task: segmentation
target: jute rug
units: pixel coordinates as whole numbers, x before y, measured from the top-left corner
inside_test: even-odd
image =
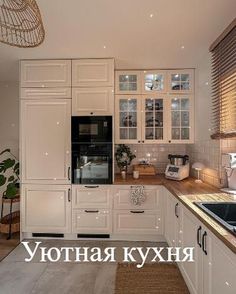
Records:
[[[135,264],[127,264],[122,263],[118,264],[116,277],[115,294],[189,294],[188,289],[178,268],[175,264],[145,264],[142,268],[138,269]]]

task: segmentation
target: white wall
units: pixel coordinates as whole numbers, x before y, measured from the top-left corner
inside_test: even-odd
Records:
[[[10,148],[13,154],[19,159],[19,94],[18,96],[19,91],[18,82],[0,82],[0,152],[6,148]],[[0,187],[0,205],[1,201],[2,194],[4,190],[4,187]],[[4,159],[8,154],[0,156],[0,160]],[[4,212],[4,214],[8,213],[8,207]],[[1,205],[0,208],[1,210]]]

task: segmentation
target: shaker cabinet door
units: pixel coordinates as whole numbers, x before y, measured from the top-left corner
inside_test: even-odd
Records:
[[[22,100],[21,105],[21,179],[22,183],[66,184],[70,184],[70,167],[71,157],[70,153],[71,147],[71,127],[71,100],[55,99],[42,101],[34,100]]]
[[[114,87],[114,59],[79,59],[77,60],[72,60],[72,87]]]
[[[46,87],[44,88],[51,87],[71,87],[71,60],[25,60],[21,62],[20,66],[21,76],[21,81],[20,83],[21,87],[25,88]]]
[[[21,216],[22,232],[41,233],[71,233],[71,196],[70,185],[22,185],[21,190],[22,199],[21,202]]]
[[[114,115],[114,92],[112,87],[92,87],[90,88],[73,88],[72,93],[72,116],[97,115]]]

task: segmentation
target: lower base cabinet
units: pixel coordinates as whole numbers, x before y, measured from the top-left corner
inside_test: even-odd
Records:
[[[235,274],[236,272],[236,255],[228,249],[221,240],[220,240],[184,206],[182,204],[181,211],[181,215],[179,227],[180,229],[180,235],[179,233],[180,243],[182,248],[189,247],[194,247],[194,262],[189,262],[177,263],[180,269],[191,294],[235,294],[236,284]],[[165,225],[165,234],[169,236],[171,234],[166,231],[170,227]],[[171,202],[166,201],[167,205]]]
[[[140,235],[149,234],[153,235],[154,234],[162,234],[162,228],[161,217],[158,211],[154,211],[144,210],[134,209],[136,210],[114,210],[114,234],[131,234],[135,235],[136,234]]]
[[[21,192],[22,197],[21,204],[21,228],[22,232],[33,233],[71,233],[71,185],[30,185],[24,184],[26,185],[22,185]]]
[[[72,233],[83,234],[110,234],[112,230],[112,221],[111,212],[110,210],[100,209],[93,209],[89,208],[91,209],[82,209],[84,210],[74,209],[73,211]]]

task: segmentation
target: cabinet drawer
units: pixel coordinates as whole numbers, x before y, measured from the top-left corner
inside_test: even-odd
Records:
[[[28,99],[32,100],[41,99],[71,99],[71,88],[21,88],[20,91],[20,98],[23,99]]]
[[[113,115],[114,113],[114,93],[113,88],[105,87],[97,87],[95,88],[74,88],[72,94],[72,115],[109,115],[107,114]]]
[[[26,60],[21,62],[21,87],[71,87],[71,60]]]
[[[155,209],[159,209],[161,204],[160,201],[160,190],[155,187],[153,188],[145,187],[144,191],[145,191],[146,198],[144,202],[140,205],[134,205],[131,201],[131,194],[132,186],[127,186],[129,187],[120,188],[116,189],[114,195],[114,208],[117,209],[138,209],[140,208],[145,209],[149,209],[153,210]]]
[[[73,200],[73,208],[110,208],[112,204],[110,192],[110,189],[99,186],[98,188],[94,188],[78,187],[80,188],[74,187],[72,188]]]
[[[90,234],[101,233],[111,233],[112,224],[111,221],[111,214],[110,210],[98,209],[92,209],[76,210],[77,209],[73,210],[73,220],[72,229],[73,233],[86,233]]]
[[[109,86],[114,87],[114,59],[82,59],[78,60],[72,60],[72,86],[77,87],[104,87]]]
[[[134,210],[115,210],[114,213],[114,233],[138,234],[162,234],[162,222],[161,213],[157,211],[150,211],[138,209]]]

